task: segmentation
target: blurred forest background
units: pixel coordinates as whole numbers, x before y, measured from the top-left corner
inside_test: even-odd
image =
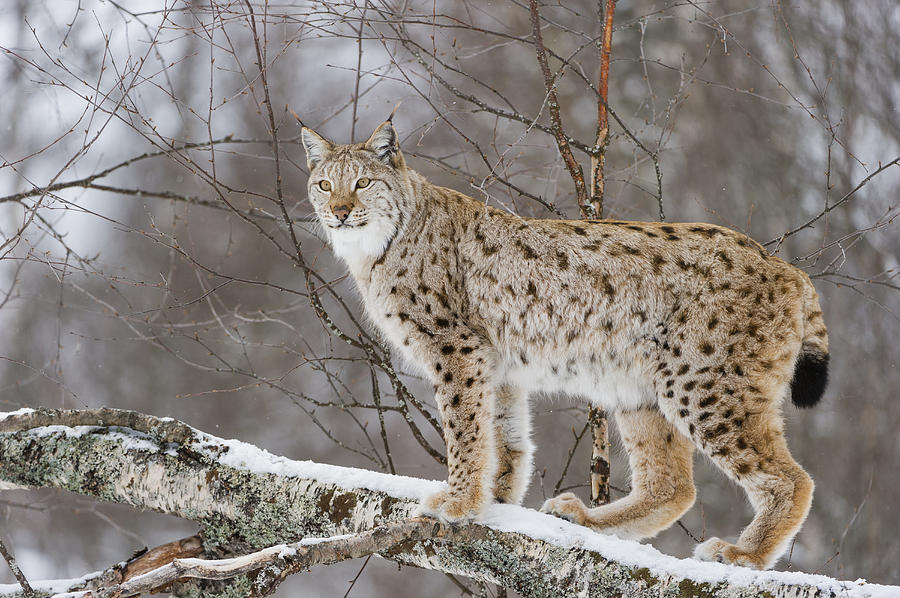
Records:
[[[578,218],[574,188],[549,129],[548,103],[525,0],[440,2],[385,0],[343,2],[4,0],[0,35],[0,408],[112,406],[177,418],[218,436],[238,438],[289,457],[444,480],[443,449],[430,387],[392,363],[363,320],[357,295],[314,225],[306,199],[306,169],[296,118],[340,142],[364,140],[401,100],[394,122],[410,165],[434,181],[525,216]],[[610,131],[605,217],[711,222],[742,230],[814,277],[831,338],[832,380],[821,405],[803,413],[786,404],[789,446],[817,483],[813,511],[780,568],[900,584],[900,433],[900,276],[900,110],[900,4],[894,1],[622,1],[617,4],[609,82]],[[139,549],[195,533],[191,523],[43,489],[0,494],[0,533],[30,579],[71,577],[109,566]],[[576,158],[587,169],[596,133],[599,0],[540,3],[542,35],[555,76],[562,120]],[[585,436],[586,411],[566,397],[534,402],[537,467],[525,504],[534,507],[563,487],[588,496],[589,433]],[[373,559],[314,570],[291,580],[281,594],[342,596],[363,567],[350,596],[392,597],[401,583],[413,595],[455,596],[470,591],[444,576]],[[677,557],[691,554],[696,538],[736,534],[752,515],[742,492],[698,456],[698,503],[682,522],[651,542]],[[626,458],[613,452],[613,499],[628,486]],[[0,583],[13,579],[0,565]]]

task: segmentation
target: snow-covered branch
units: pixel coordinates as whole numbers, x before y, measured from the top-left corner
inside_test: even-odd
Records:
[[[900,594],[900,588],[842,581],[799,573],[765,572],[665,556],[648,546],[623,541],[514,505],[493,505],[478,523],[449,527],[413,517],[419,498],[440,488],[441,483],[282,458],[241,442],[216,438],[171,419],[112,409],[75,411],[42,409],[0,414],[0,484],[61,488],[97,498],[180,516],[198,522],[203,547],[183,554],[203,557],[177,560],[177,549],[169,560],[157,559],[129,575],[98,575],[68,583],[31,583],[40,596],[66,591],[91,590],[93,595],[128,596],[186,577],[229,579],[231,592],[266,594],[288,575],[314,565],[373,554],[405,564],[443,571],[516,589],[523,596],[749,596],[884,596]],[[175,582],[168,590],[179,596],[191,591],[214,596],[223,586],[192,580]],[[0,596],[23,595],[18,585],[0,586]]]

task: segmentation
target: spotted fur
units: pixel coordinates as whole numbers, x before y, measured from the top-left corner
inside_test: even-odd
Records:
[[[696,556],[766,569],[775,563],[803,522],[811,505],[813,482],[787,451],[780,408],[793,379],[801,404],[813,404],[823,392],[828,351],[827,335],[815,291],[808,277],[741,233],[710,224],[525,219],[488,206],[451,189],[436,187],[406,166],[392,125],[387,121],[364,144],[336,145],[306,128],[302,134],[310,168],[309,197],[337,255],[347,263],[371,320],[404,357],[435,384],[448,454],[448,489],[423,501],[423,511],[451,522],[476,516],[491,500],[520,503],[529,480],[533,449],[527,400],[530,393],[563,391],[615,412],[632,470],[632,494],[609,505],[589,509],[570,492],[547,501],[543,510],[625,538],[649,538],[676,521],[693,504],[692,453],[697,447],[744,488],[757,514],[734,544],[714,538],[698,546]]]

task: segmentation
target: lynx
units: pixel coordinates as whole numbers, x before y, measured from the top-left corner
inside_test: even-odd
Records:
[[[694,556],[763,569],[773,565],[801,526],[811,506],[813,481],[788,453],[780,407],[789,390],[796,406],[813,406],[825,390],[828,356],[827,335],[816,292],[805,273],[768,253],[744,234],[710,224],[601,220],[575,221],[522,218],[428,181],[406,165],[393,124],[387,120],[363,144],[337,145],[305,127],[301,132],[310,171],[308,197],[336,255],[345,261],[362,297],[368,315],[386,339],[434,384],[447,450],[448,488],[422,501],[421,512],[451,523],[476,517],[491,501],[519,503],[527,490],[533,453],[528,398],[532,393],[565,392],[614,412],[632,472],[631,494],[610,504],[589,509],[571,492],[545,501],[542,511],[630,540],[651,537],[677,521],[693,504],[692,457],[695,446],[745,489],[756,515],[734,544],[713,537],[698,546]]]

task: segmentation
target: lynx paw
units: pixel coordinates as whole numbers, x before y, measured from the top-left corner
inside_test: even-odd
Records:
[[[448,491],[441,491],[426,498],[420,503],[418,513],[421,515],[435,518],[444,523],[454,523],[472,520],[478,513],[482,506],[479,502],[466,495],[453,494]]]
[[[767,568],[766,563],[757,555],[747,552],[735,545],[724,541],[718,538],[713,537],[697,546],[694,552],[694,558],[707,561],[715,561],[730,564],[734,564],[760,570]]]
[[[546,501],[541,508],[541,512],[547,513],[562,518],[580,525],[584,525],[587,518],[587,509],[584,504],[578,497],[569,491]]]

